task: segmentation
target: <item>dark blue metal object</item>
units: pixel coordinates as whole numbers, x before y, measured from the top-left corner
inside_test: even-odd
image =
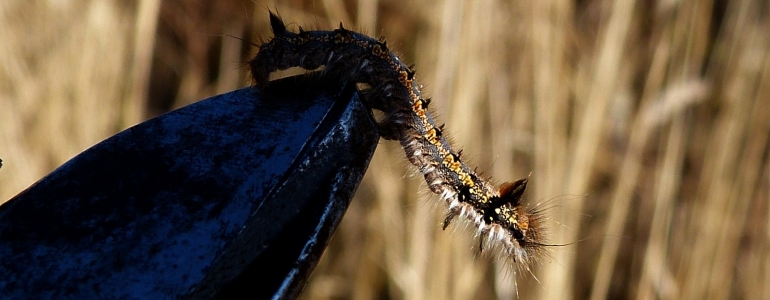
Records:
[[[302,76],[273,82],[265,91],[246,88],[210,98],[132,127],[88,149],[0,207],[0,299],[223,299],[245,296],[253,299],[272,298],[294,298],[299,294],[343,214],[368,165],[379,138],[371,113],[360,101],[353,85],[344,86]]]

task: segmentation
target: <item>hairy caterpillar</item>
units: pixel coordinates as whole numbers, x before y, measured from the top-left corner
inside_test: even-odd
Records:
[[[376,39],[341,27],[332,31],[304,31],[300,26],[299,33],[289,32],[280,18],[270,12],[270,21],[274,37],[259,47],[259,52],[250,62],[251,72],[257,86],[266,86],[270,72],[296,67],[312,70],[324,66],[326,72],[331,72],[347,81],[366,84],[370,87],[365,91],[365,102],[370,108],[382,111],[388,116],[380,123],[381,136],[386,139],[399,141],[411,163],[416,166],[423,175],[430,190],[441,197],[448,205],[447,215],[443,223],[444,230],[456,216],[465,218],[475,224],[479,238],[479,249],[483,250],[485,240],[489,243],[499,242],[509,258],[528,270],[530,264],[544,247],[543,215],[537,207],[527,210],[520,200],[527,186],[527,178],[505,183],[496,188],[487,179],[481,177],[463,162],[460,155],[462,151],[454,151],[442,134],[444,126],[437,126],[428,108],[431,99],[423,98],[413,70],[388,49],[384,39]]]

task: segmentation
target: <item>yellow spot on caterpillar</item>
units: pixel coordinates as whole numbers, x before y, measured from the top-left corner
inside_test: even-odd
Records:
[[[408,72],[404,71],[400,71],[399,74],[399,80],[403,86],[409,87],[411,84],[411,83],[408,78]],[[415,98],[414,96],[413,98]]]
[[[420,117],[423,122],[424,125],[425,123],[424,119],[423,121],[425,115],[425,111],[418,106],[413,106],[413,111]]]
[[[468,174],[464,174],[463,182],[466,186],[473,187],[475,186],[475,184],[471,178]]]
[[[383,52],[381,46],[379,45],[374,45],[372,49],[372,54],[379,57],[382,53]]]
[[[426,132],[426,137],[430,143],[435,145],[437,140],[437,133],[435,129],[436,128],[432,128]]]
[[[454,157],[451,155],[446,155],[444,161],[443,160],[444,165],[448,167],[451,170],[456,173],[460,173],[462,171],[460,162],[454,160]]]
[[[365,49],[369,47],[371,44],[370,42],[366,41],[360,41],[354,40],[355,44],[360,47]]]
[[[340,33],[335,33],[334,39],[334,43],[337,44],[344,44],[349,43],[353,40],[352,37],[346,34]]]

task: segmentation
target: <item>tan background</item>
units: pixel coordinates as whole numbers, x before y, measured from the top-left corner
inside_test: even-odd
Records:
[[[0,1],[0,159],[0,201],[7,200],[79,152],[122,129],[170,109],[250,84],[245,63],[256,49],[235,37],[254,42],[269,37],[267,9],[277,10],[293,29],[331,29],[339,22],[374,36],[384,35],[406,62],[415,63],[421,83],[452,137],[479,170],[502,181],[532,176],[526,197],[530,203],[547,201],[551,243],[574,243],[564,247],[553,247],[534,269],[539,282],[529,274],[513,274],[500,258],[475,253],[472,232],[458,225],[445,232],[439,228],[443,207],[407,165],[403,152],[394,142],[382,142],[358,193],[302,297],[310,299],[511,299],[517,282],[521,299],[611,298],[666,299],[770,298],[770,165],[770,5],[764,0],[710,1],[545,1],[345,1],[202,1],[9,1]]]

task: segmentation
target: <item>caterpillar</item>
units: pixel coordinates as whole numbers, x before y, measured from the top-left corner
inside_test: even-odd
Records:
[[[429,189],[448,204],[443,229],[447,228],[456,216],[464,218],[474,224],[479,241],[479,250],[483,251],[484,243],[501,243],[504,255],[531,273],[529,266],[544,249],[544,232],[542,211],[536,207],[527,209],[521,200],[528,182],[527,178],[501,184],[497,189],[488,178],[481,177],[461,159],[462,151],[455,151],[443,135],[444,125],[438,126],[428,108],[431,99],[422,97],[421,86],[416,80],[415,72],[390,51],[384,38],[375,39],[363,34],[345,29],[340,22],[340,28],[330,31],[305,31],[300,27],[298,33],[290,32],[279,17],[270,12],[270,23],[274,37],[259,46],[259,50],[255,57],[249,62],[255,85],[262,88],[268,85],[270,73],[295,67],[313,70],[323,66],[325,72],[332,72],[342,80],[365,84],[369,87],[363,92],[365,104],[370,108],[382,111],[386,117],[379,122],[380,135],[385,139],[399,141],[409,161],[422,173]]]

